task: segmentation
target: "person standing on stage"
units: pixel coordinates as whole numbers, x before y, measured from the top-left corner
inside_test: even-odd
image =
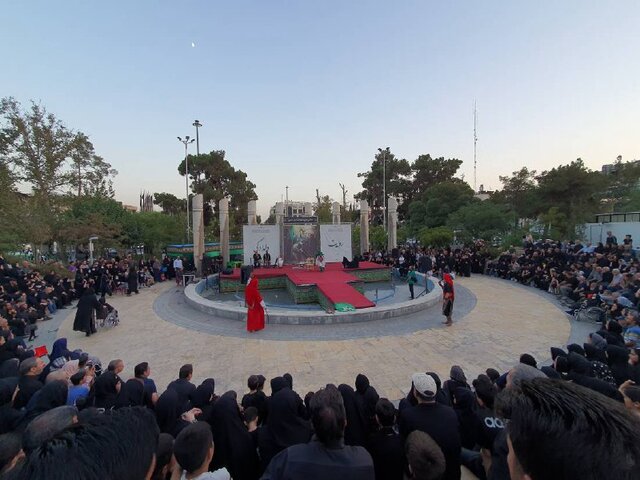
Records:
[[[452,312],[454,300],[454,292],[453,279],[449,272],[444,273],[443,281],[439,282],[439,284],[443,290],[443,307],[442,311],[447,320],[443,323],[448,326],[452,325]]]
[[[266,268],[270,268],[271,266],[271,256],[268,249],[266,249],[264,254],[263,257],[263,266]]]
[[[253,332],[258,331],[263,329],[265,324],[265,304],[258,289],[258,279],[251,275],[247,283],[245,290],[245,302],[248,309],[247,316],[247,332]]]

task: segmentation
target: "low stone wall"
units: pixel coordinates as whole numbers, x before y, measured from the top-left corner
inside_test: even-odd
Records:
[[[423,287],[426,280],[429,286],[429,293],[424,294],[415,299],[390,305],[379,306],[348,312],[341,312],[329,313],[314,311],[288,310],[284,308],[268,308],[269,323],[280,324],[324,324],[364,322],[388,318],[399,317],[421,311],[440,303],[442,291],[432,280],[425,279],[423,275],[418,274],[419,282]],[[207,288],[215,288],[217,276],[210,276],[209,278],[198,283],[187,285],[184,291],[186,302],[192,307],[219,318],[226,318],[238,321],[246,321],[246,308],[242,299],[235,302],[222,302],[206,299],[200,295]],[[416,288],[416,295],[420,294],[422,288]]]

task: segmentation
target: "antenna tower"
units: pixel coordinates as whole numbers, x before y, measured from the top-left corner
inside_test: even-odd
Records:
[[[473,113],[474,131],[473,133],[474,137],[474,148],[473,152],[474,170],[474,192],[477,192],[477,114],[476,103],[474,99],[474,109]]]

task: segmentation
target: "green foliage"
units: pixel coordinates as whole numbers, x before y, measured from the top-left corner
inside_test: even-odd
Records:
[[[445,247],[450,245],[453,241],[453,231],[447,227],[442,226],[438,227],[432,228],[423,227],[418,233],[417,237],[422,246],[431,247]]]
[[[352,250],[354,254],[359,254],[360,252],[360,225],[355,225],[352,229]]]
[[[332,206],[333,200],[327,195],[320,198],[320,204],[314,204],[314,214],[317,216],[320,223],[332,223]]]
[[[502,190],[496,193],[492,198],[493,203],[505,203],[514,214],[514,222],[517,224],[519,218],[530,218],[535,216],[538,200],[536,193],[536,174],[535,170],[529,171],[526,166],[521,169],[513,173],[511,177],[505,176],[500,176],[499,178],[503,186]]]
[[[412,186],[412,191],[416,194],[420,194],[425,192],[430,188],[440,183],[456,181],[454,177],[463,162],[458,159],[446,159],[443,157],[433,158],[428,154],[422,154],[411,164],[411,168],[414,174]]]
[[[491,240],[495,237],[504,235],[509,229],[512,223],[512,217],[506,210],[504,206],[497,205],[488,201],[476,201],[461,208],[449,216],[447,224],[451,229],[462,232],[462,237],[477,239]]]
[[[554,207],[565,217],[559,227],[559,232],[567,238],[572,238],[575,234],[576,226],[592,219],[601,207],[601,201],[605,194],[607,183],[607,178],[598,172],[586,168],[581,158],[568,164],[559,166],[536,177],[538,184],[538,194],[540,199],[539,212],[547,212]]]
[[[56,195],[68,192],[80,195],[87,194],[113,197],[111,179],[118,173],[103,159],[96,155],[92,144],[87,136],[81,132],[70,130],[54,114],[47,111],[42,105],[32,102],[31,107],[25,111],[14,98],[3,98],[0,102],[0,113],[2,125],[0,136],[0,147],[4,165],[11,165],[15,178],[30,186],[34,195],[43,206],[55,199]]]
[[[188,160],[192,191],[203,194],[205,206],[204,211],[205,225],[209,225],[213,218],[217,214],[219,201],[225,197],[229,197],[230,229],[231,237],[240,237],[241,231],[241,225],[245,222],[247,214],[247,203],[251,200],[256,200],[255,185],[247,179],[247,174],[240,170],[236,170],[225,158],[225,151],[218,150],[205,154],[200,154],[199,156],[189,155]],[[183,159],[177,168],[180,175],[185,175],[185,162]]]
[[[358,200],[363,199],[368,201],[370,207],[376,218],[373,223],[381,223],[383,216],[383,177],[386,182],[386,193],[387,197],[395,196],[401,200],[407,199],[411,192],[411,177],[412,173],[410,163],[404,159],[397,159],[393,153],[388,150],[375,154],[373,162],[369,171],[358,173],[358,177],[363,178],[362,186],[363,190],[354,197]]]
[[[425,216],[424,225],[431,228],[445,225],[449,216],[464,206],[472,202],[474,198],[474,193],[471,187],[467,183],[459,182],[447,182],[438,184],[428,190],[423,196],[423,201],[425,205]]]
[[[162,192],[160,193],[153,193],[154,198],[153,203],[161,207],[164,214],[173,215],[178,215],[186,211],[186,204],[184,198],[179,198],[170,193]]]
[[[369,239],[370,245],[372,249],[379,250],[386,249],[387,239],[387,235],[382,225],[376,225],[374,226],[370,226],[369,233]]]

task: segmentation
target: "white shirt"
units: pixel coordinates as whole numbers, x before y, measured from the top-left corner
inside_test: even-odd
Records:
[[[205,472],[197,477],[195,477],[191,480],[231,480],[231,477],[229,473],[224,467],[213,472]],[[186,480],[186,471],[182,471],[181,480]]]
[[[174,269],[183,269],[183,263],[181,259],[179,258],[178,258],[174,260],[173,265]]]

